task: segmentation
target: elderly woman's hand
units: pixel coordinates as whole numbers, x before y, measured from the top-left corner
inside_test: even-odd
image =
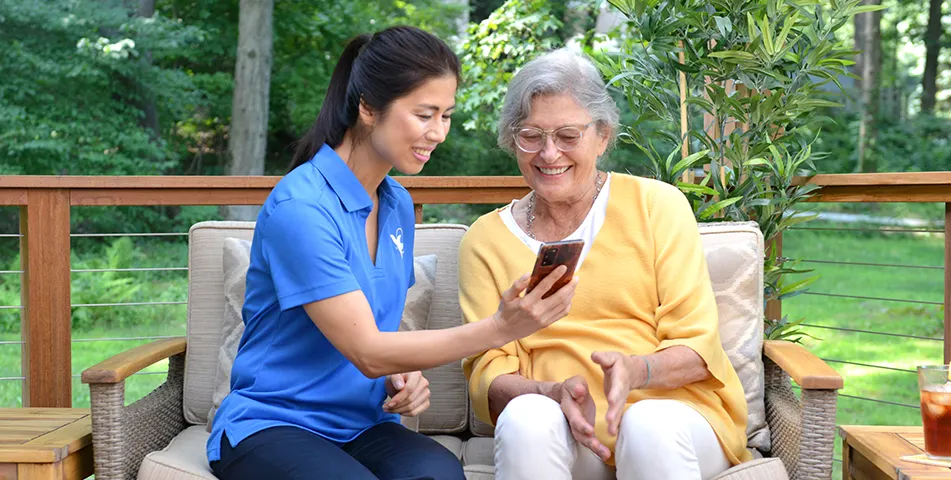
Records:
[[[642,357],[634,357],[617,352],[594,352],[591,357],[594,362],[600,365],[604,373],[604,392],[609,405],[605,416],[609,434],[617,436],[620,422],[628,395],[634,388],[644,388],[646,381],[646,367],[643,363]]]
[[[611,451],[596,438],[594,430],[594,426],[596,415],[596,407],[588,389],[585,379],[580,376],[574,376],[563,382],[556,388],[563,413],[568,421],[573,438],[593,452],[603,460],[610,459]]]

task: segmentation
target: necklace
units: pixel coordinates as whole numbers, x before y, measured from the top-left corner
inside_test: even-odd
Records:
[[[529,199],[529,205],[526,214],[527,219],[526,232],[530,238],[535,239],[533,228],[535,217],[535,193],[533,190]],[[593,206],[603,186],[603,182],[601,172],[597,172],[595,184],[596,188],[596,191],[592,199],[591,206]]]

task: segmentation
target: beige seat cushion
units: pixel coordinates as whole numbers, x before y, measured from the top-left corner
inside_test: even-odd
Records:
[[[482,437],[473,437],[463,444],[462,459],[467,480],[494,480],[494,442],[492,438]],[[781,460],[774,458],[767,458],[755,460],[738,465],[719,475],[712,480],[789,480]]]
[[[461,460],[463,453],[463,441],[458,437],[446,435],[436,435],[430,437],[444,447],[451,451],[457,458]]]
[[[208,464],[206,453],[206,443],[209,435],[205,430],[204,426],[193,426],[186,429],[176,436],[165,449],[147,454],[142,461],[138,474],[138,480],[196,480],[201,479],[216,480]]]
[[[485,465],[490,467],[494,465],[494,439],[487,437],[474,437],[466,441],[463,447],[462,460],[464,466],[475,465]]]
[[[494,480],[495,476],[493,467],[485,465],[471,465],[467,466],[464,466],[464,473],[467,480]]]
[[[781,460],[777,458],[765,458],[750,461],[736,466],[715,477],[711,480],[788,480],[788,475]]]

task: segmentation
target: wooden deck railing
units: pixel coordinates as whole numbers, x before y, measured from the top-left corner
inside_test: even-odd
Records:
[[[22,282],[22,338],[23,406],[64,407],[71,406],[70,206],[189,205],[260,205],[278,180],[278,177],[80,177],[0,176],[0,205],[20,207]],[[803,181],[823,186],[815,202],[945,202],[945,232],[944,341],[945,363],[951,358],[951,202],[951,172],[928,173],[821,175]],[[408,189],[416,204],[417,219],[422,219],[422,206],[429,204],[502,204],[527,193],[527,187],[520,177],[400,177],[399,181]]]

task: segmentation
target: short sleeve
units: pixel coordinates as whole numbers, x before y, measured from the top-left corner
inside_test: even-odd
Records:
[[[496,286],[496,282],[484,257],[485,253],[480,247],[483,243],[475,238],[479,234],[471,228],[464,236],[459,248],[459,260],[460,304],[465,322],[470,323],[482,320],[494,314],[498,308],[502,293]],[[498,349],[492,349],[469,357],[463,360],[463,370],[467,379],[472,407],[477,418],[489,424],[493,424],[490,413],[488,395],[491,384],[499,376],[518,372],[520,364],[515,342],[511,342]]]
[[[730,363],[720,341],[717,308],[699,232],[690,204],[680,191],[668,185],[660,185],[651,202],[650,212],[655,248],[655,266],[659,306],[656,312],[657,334],[659,342],[656,352],[677,345],[687,346],[703,358],[713,378],[720,384],[714,388],[722,388],[729,378]]]
[[[277,205],[268,218],[262,232],[262,247],[281,309],[286,310],[360,289],[346,256],[346,245],[337,222],[330,213],[320,206],[306,204],[296,200],[287,200]]]

